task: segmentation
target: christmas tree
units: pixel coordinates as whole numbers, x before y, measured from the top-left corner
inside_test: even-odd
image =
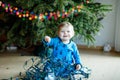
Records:
[[[105,16],[105,12],[111,11],[110,6],[112,5],[104,5],[100,3],[95,3],[94,0],[0,0],[0,13],[5,15],[3,17],[4,25],[0,26],[0,35],[2,35],[4,34],[6,38],[5,38],[4,42],[1,42],[0,44],[1,46],[6,45],[14,44],[18,46],[19,47],[27,47],[33,45],[37,45],[43,38],[46,34],[52,37],[56,36],[55,34],[57,27],[58,24],[64,21],[68,21],[72,23],[74,25],[75,29],[76,35],[79,35],[88,45],[95,42],[95,38],[93,37],[97,34],[96,33],[100,31],[101,27],[103,27],[101,23],[100,22]]]

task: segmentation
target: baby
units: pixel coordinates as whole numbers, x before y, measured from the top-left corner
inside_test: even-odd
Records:
[[[53,66],[51,65],[59,65],[57,69],[55,70],[54,71],[55,76],[58,77],[68,77],[71,72],[75,70],[80,70],[81,66],[81,61],[79,52],[77,48],[77,45],[71,40],[75,33],[74,32],[74,28],[72,24],[68,22],[62,22],[58,27],[57,35],[59,36],[52,38],[48,36],[45,36],[44,40],[43,41],[44,44],[48,46],[51,46],[53,49],[51,60],[52,60],[52,64],[50,63],[49,62],[46,66],[48,67],[46,68],[51,68],[51,70]]]

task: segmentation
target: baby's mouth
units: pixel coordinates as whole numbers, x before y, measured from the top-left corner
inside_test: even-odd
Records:
[[[68,36],[64,36],[62,37],[66,37]]]

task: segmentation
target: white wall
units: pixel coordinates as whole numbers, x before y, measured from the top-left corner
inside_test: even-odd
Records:
[[[106,13],[106,17],[101,21],[101,24],[105,27],[101,28],[101,29],[99,33],[98,34],[100,35],[96,35],[95,38],[96,39],[95,46],[103,46],[106,42],[110,42],[111,46],[115,47],[114,46],[115,38],[115,33],[116,19],[116,9],[117,11],[116,6],[117,0],[94,0],[95,2],[99,2],[103,4],[108,4],[112,5],[112,11]],[[84,44],[84,42],[80,42],[80,40],[79,39],[74,41],[78,44]]]
[[[116,19],[116,25],[115,38],[115,51],[120,52],[120,0],[117,0],[117,6]]]

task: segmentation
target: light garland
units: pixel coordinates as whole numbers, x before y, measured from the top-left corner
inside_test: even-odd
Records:
[[[0,6],[6,10],[4,11],[11,13],[9,14],[14,14],[20,18],[28,18],[29,20],[33,20],[38,19],[42,21],[47,19],[48,20],[52,19],[56,20],[61,17],[63,18],[68,17],[72,14],[76,14],[80,12],[83,7],[83,5],[82,4],[75,7],[73,7],[68,10],[66,10],[61,12],[59,11],[55,12],[51,12],[47,13],[49,12],[41,13],[38,15],[39,14],[34,14],[34,12],[32,12],[26,11],[17,7],[13,7],[9,4],[6,4],[1,1],[0,2]]]

